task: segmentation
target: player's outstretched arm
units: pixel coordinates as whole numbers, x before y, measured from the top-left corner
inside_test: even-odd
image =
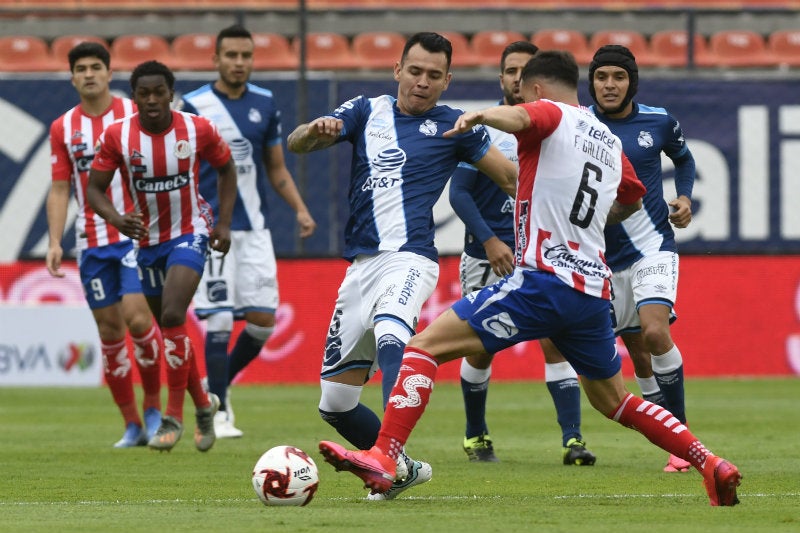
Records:
[[[297,153],[306,153],[332,146],[339,138],[343,128],[343,121],[332,117],[320,117],[309,123],[303,124],[297,127],[287,138],[287,146],[290,151]]]
[[[231,240],[230,229],[234,207],[237,195],[237,172],[232,156],[223,166],[216,168],[219,176],[217,185],[217,189],[219,201],[219,213],[213,229],[211,231],[209,237],[209,244],[212,249],[225,253],[229,252]]]
[[[505,156],[496,146],[492,145],[483,157],[473,165],[479,170],[485,174],[491,179],[507,194],[512,197],[516,197],[516,184],[519,172],[517,166],[505,157]]]
[[[501,105],[478,111],[474,111],[465,113],[460,116],[455,123],[453,128],[442,135],[448,137],[467,132],[475,126],[481,124],[510,133],[522,130],[530,126],[530,117],[527,111],[520,107],[514,106]]]

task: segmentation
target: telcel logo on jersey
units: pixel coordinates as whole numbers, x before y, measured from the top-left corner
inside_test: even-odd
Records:
[[[190,182],[189,172],[183,172],[175,175],[162,177],[142,178],[135,181],[135,187],[138,192],[151,193],[167,192],[187,186]]]
[[[611,149],[615,145],[616,139],[613,135],[610,135],[608,131],[594,128],[595,127],[590,127],[587,134],[588,136],[605,144]]]
[[[398,303],[405,305],[407,304],[409,299],[413,294],[414,290],[421,275],[421,272],[415,268],[410,269],[404,282],[398,298]]]

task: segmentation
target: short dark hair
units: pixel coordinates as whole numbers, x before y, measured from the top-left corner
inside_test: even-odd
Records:
[[[541,51],[536,55],[527,63],[522,72],[521,77],[523,81],[536,77],[540,77],[560,83],[577,90],[579,75],[579,71],[578,66],[574,57],[570,52],[558,50]]]
[[[431,53],[445,53],[447,61],[447,70],[450,66],[452,57],[452,45],[448,39],[438,33],[428,32],[420,32],[413,35],[407,40],[402,53],[401,62],[404,61],[410,49],[417,44],[421,45],[423,49]]]
[[[110,68],[110,53],[102,44],[88,41],[83,41],[72,48],[68,53],[68,59],[71,73],[74,69],[75,64],[79,60],[85,57],[96,57],[101,60],[107,68]]]
[[[154,60],[150,60],[142,63],[135,67],[131,75],[130,82],[132,90],[135,91],[139,80],[142,76],[161,75],[164,77],[169,89],[174,89],[175,76],[171,70],[164,64]]]
[[[226,38],[244,38],[253,40],[252,33],[243,26],[239,24],[234,24],[223,29],[217,34],[216,41],[215,50],[218,54],[220,50],[222,40]]]
[[[515,41],[506,46],[502,53],[500,64],[500,71],[503,72],[505,68],[505,63],[507,56],[513,53],[525,53],[533,56],[539,51],[539,47],[528,41]]]

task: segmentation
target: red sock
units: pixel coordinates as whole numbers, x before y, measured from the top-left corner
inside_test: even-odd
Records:
[[[119,408],[126,424],[133,422],[142,425],[135,403],[135,396],[133,387],[132,364],[128,352],[125,338],[109,342],[101,340],[101,351],[103,359],[104,375],[115,403]]]
[[[207,391],[203,389],[201,377],[197,364],[197,359],[194,355],[193,348],[192,348],[192,355],[190,359],[190,367],[187,386],[188,391],[193,400],[194,404],[196,408],[208,408],[211,404]]]
[[[702,473],[702,466],[706,458],[710,453],[700,441],[690,432],[688,428],[664,408],[628,393],[610,418],[625,426],[638,431],[654,444],[672,454],[689,462]]]
[[[142,382],[142,388],[144,392],[143,405],[143,410],[153,407],[161,411],[160,384],[160,356],[163,351],[163,341],[160,329],[154,319],[151,328],[139,336],[132,335],[135,351],[135,357]]]
[[[184,324],[178,326],[161,328],[164,342],[164,358],[167,364],[166,368],[168,391],[166,414],[182,422],[184,401],[187,388],[187,383],[191,365],[189,360],[191,355],[191,343]]]
[[[411,432],[421,417],[427,405],[434,385],[438,364],[430,355],[419,349],[407,347],[404,352],[402,363],[399,371],[397,380],[389,398],[384,414],[380,432],[375,445],[382,451],[394,459],[400,454]]]

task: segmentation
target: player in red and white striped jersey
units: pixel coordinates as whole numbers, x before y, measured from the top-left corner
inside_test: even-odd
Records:
[[[111,124],[99,138],[97,153],[91,168],[87,196],[91,206],[106,220],[124,234],[139,241],[137,260],[142,273],[143,291],[161,326],[164,339],[169,393],[166,412],[159,430],[147,443],[153,449],[170,450],[182,436],[184,395],[188,389],[196,408],[197,427],[194,438],[196,447],[201,451],[209,450],[215,441],[213,417],[219,405],[219,398],[204,392],[190,340],[185,325],[187,310],[202,275],[208,247],[226,253],[230,246],[230,224],[237,190],[236,171],[229,147],[209,120],[170,109],[174,94],[174,75],[168,67],[156,61],[146,61],[135,68],[131,76],[133,96],[139,112]],[[219,218],[214,222],[210,208],[198,191],[200,159],[206,159],[219,173]],[[105,193],[117,169],[122,173],[123,186],[132,201],[132,209],[120,215]]]
[[[91,210],[86,199],[86,188],[96,140],[105,128],[114,121],[134,112],[136,107],[130,99],[112,96],[109,86],[111,76],[109,51],[97,43],[84,42],[75,46],[68,54],[72,82],[80,98],[80,103],[53,122],[50,129],[52,186],[47,199],[47,213],[49,228],[49,245],[46,257],[47,270],[55,277],[64,277],[61,265],[63,254],[61,242],[66,224],[71,184],[74,189],[78,207],[75,229],[79,271],[87,299],[99,332],[105,379],[125,421],[126,432],[114,447],[130,447],[145,444],[155,433],[161,423],[160,376],[160,353],[163,348],[160,331],[143,296],[132,241]],[[135,350],[134,358],[142,380],[144,424],[135,402],[131,358],[126,346],[126,330],[130,330]],[[117,211],[123,212],[133,207],[117,173],[108,188],[108,197]]]

